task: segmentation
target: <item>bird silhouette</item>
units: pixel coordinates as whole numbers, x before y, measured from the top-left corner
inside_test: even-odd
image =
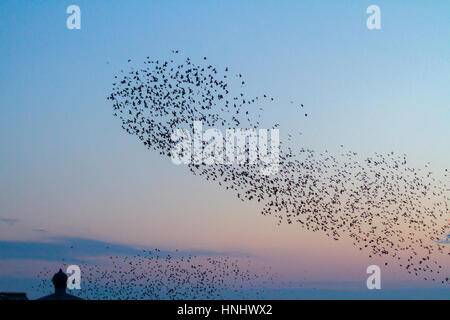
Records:
[[[106,261],[101,261],[85,263],[79,265],[82,274],[81,283],[81,289],[75,291],[78,296],[86,299],[101,300],[113,300],[196,299],[222,299],[229,298],[254,299],[261,298],[264,294],[265,287],[276,287],[278,276],[266,267],[253,264],[249,258],[222,256],[215,257],[194,255],[179,251],[172,253],[164,253],[159,249],[144,249],[133,255],[117,256],[109,256]],[[38,293],[45,294],[52,290],[50,279],[54,270],[47,267],[38,272],[39,283],[33,287]]]
[[[343,237],[350,238],[357,249],[367,252],[369,257],[379,256],[393,261],[412,275],[424,277],[428,280],[448,284],[448,277],[441,273],[443,264],[450,256],[448,248],[442,241],[449,226],[445,221],[449,212],[449,182],[447,169],[438,178],[427,167],[423,169],[410,167],[405,154],[399,155],[392,152],[375,154],[365,158],[341,145],[340,153],[335,153],[291,146],[280,141],[280,161],[278,171],[271,175],[262,175],[259,165],[248,161],[239,165],[194,163],[186,165],[191,173],[217,183],[226,190],[234,192],[240,201],[255,201],[261,204],[261,215],[275,217],[278,223],[296,224],[313,232],[320,232],[337,241]],[[223,128],[260,128],[265,108],[276,100],[265,92],[262,96],[249,96],[244,92],[245,82],[241,73],[230,74],[231,67],[221,68],[209,64],[206,57],[199,63],[195,63],[189,58],[182,58],[176,49],[173,58],[166,61],[152,60],[148,57],[140,67],[133,67],[127,72],[122,70],[114,79],[112,91],[108,98],[112,102],[113,114],[120,119],[122,128],[129,134],[137,137],[149,149],[169,158],[176,143],[170,139],[174,130],[182,127],[187,128],[193,135],[193,121],[203,121],[208,127]],[[248,156],[250,147],[246,146],[240,152]],[[271,128],[278,128],[279,124],[275,122]],[[218,152],[225,154],[225,147]],[[292,143],[292,134],[287,141]]]

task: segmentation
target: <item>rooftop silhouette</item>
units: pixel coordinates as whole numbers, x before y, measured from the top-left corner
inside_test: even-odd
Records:
[[[59,269],[59,270],[52,278],[52,282],[55,288],[55,293],[42,297],[36,300],[84,300],[80,298],[70,294],[66,293],[67,284],[68,276],[61,270],[63,269]]]

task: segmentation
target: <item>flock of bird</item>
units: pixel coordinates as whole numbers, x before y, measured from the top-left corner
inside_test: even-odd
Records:
[[[85,299],[96,300],[116,300],[205,299],[259,299],[264,292],[264,287],[275,285],[275,275],[267,268],[255,265],[247,258],[223,256],[216,257],[180,254],[167,254],[158,249],[144,250],[137,254],[128,256],[109,256],[106,261],[100,261],[80,264],[81,278],[80,290],[70,290],[68,292]],[[47,267],[38,273],[39,282],[33,288],[37,294],[45,295],[52,292],[51,278],[56,269]]]
[[[367,159],[341,146],[337,155],[327,151],[322,152],[293,146],[291,134],[286,142],[281,140],[279,172],[264,176],[259,169],[260,164],[247,162],[239,165],[222,164],[218,163],[212,165],[189,163],[188,168],[192,173],[219,184],[225,189],[233,191],[240,200],[260,202],[262,215],[274,215],[279,223],[297,224],[314,232],[322,232],[336,241],[345,236],[351,238],[358,250],[365,250],[370,257],[377,255],[386,258],[386,264],[393,260],[407,272],[425,279],[448,284],[448,275],[443,267],[448,265],[450,254],[448,247],[443,239],[448,231],[449,196],[448,173],[446,169],[439,179],[427,169],[408,167],[406,155],[398,155],[393,152],[385,154],[376,153]],[[137,136],[146,147],[168,157],[176,142],[171,140],[171,134],[176,128],[187,128],[193,134],[193,121],[203,121],[205,126],[219,128],[260,128],[264,115],[263,106],[275,103],[273,98],[268,95],[249,97],[244,93],[245,82],[241,74],[231,74],[228,68],[218,68],[208,63],[206,57],[196,64],[189,58],[182,58],[175,50],[173,58],[166,61],[152,60],[148,57],[140,67],[133,67],[130,59],[130,69],[115,76],[112,91],[108,98],[113,103],[113,114],[121,120],[122,127],[127,133]],[[299,103],[300,117],[308,116],[303,110],[304,106]],[[274,123],[271,128],[278,128],[280,124]],[[248,154],[249,150],[247,146],[243,153]]]

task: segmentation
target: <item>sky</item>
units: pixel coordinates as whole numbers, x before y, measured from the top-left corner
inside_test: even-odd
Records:
[[[296,143],[307,148],[335,150],[342,144],[365,155],[381,152],[407,153],[411,165],[422,167],[429,162],[432,169],[439,173],[450,164],[450,41],[450,3],[446,1],[244,1],[97,1],[1,1],[0,6],[0,212],[0,288],[14,289],[14,279],[27,279],[34,265],[32,261],[53,260],[51,255],[39,255],[43,243],[65,238],[104,242],[129,247],[157,247],[190,251],[229,252],[252,255],[290,280],[304,279],[330,290],[364,289],[367,265],[382,263],[359,252],[346,240],[333,242],[323,234],[313,233],[292,225],[277,226],[274,218],[261,216],[258,204],[241,202],[230,192],[225,192],[216,185],[189,174],[188,170],[144,148],[138,140],[126,134],[112,115],[112,105],[105,98],[110,94],[114,75],[127,65],[127,59],[143,62],[146,56],[166,60],[173,48],[199,62],[205,55],[213,65],[227,66],[245,75],[249,95],[268,92],[278,98],[277,106],[264,115],[279,120],[282,130],[300,130],[303,134]],[[439,291],[437,297],[450,298],[449,288],[433,287],[391,267],[382,269],[384,286],[393,290],[409,287]],[[66,9],[71,3],[81,7],[81,30],[68,30]],[[381,30],[368,30],[366,8],[374,3],[381,8]],[[287,107],[292,99],[308,107],[308,119]],[[14,274],[8,266],[26,264],[28,273]],[[17,241],[29,244],[15,247]]]

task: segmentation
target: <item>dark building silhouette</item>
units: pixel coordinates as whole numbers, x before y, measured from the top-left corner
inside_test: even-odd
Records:
[[[52,282],[55,288],[55,293],[47,296],[42,297],[36,300],[84,300],[80,298],[70,294],[66,293],[67,283],[68,277],[61,269],[52,277]]]
[[[0,292],[0,301],[3,300],[28,300],[26,293],[18,292]]]

